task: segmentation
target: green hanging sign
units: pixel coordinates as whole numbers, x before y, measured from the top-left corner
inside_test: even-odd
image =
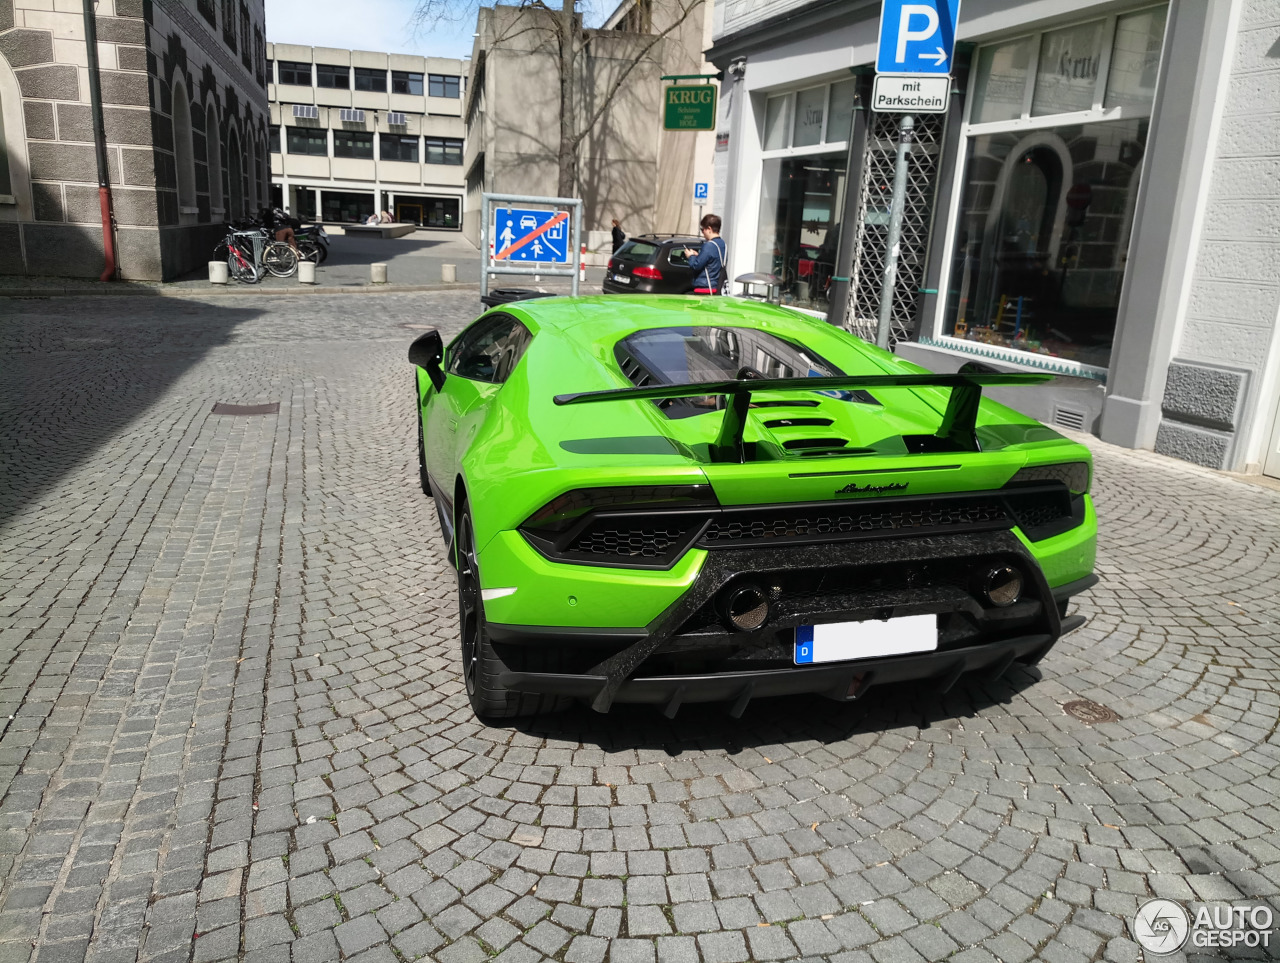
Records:
[[[710,83],[697,85],[673,85],[665,88],[664,105],[664,130],[701,131],[715,130],[716,125],[716,110],[717,88]]]

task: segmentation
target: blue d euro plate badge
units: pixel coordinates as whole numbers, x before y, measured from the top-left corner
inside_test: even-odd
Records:
[[[933,651],[937,649],[937,615],[930,614],[889,619],[798,626],[796,630],[793,661],[798,665],[825,663]]]

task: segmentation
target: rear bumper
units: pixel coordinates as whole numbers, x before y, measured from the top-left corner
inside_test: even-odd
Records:
[[[670,717],[685,703],[731,702],[731,715],[740,715],[752,698],[813,693],[836,701],[851,701],[865,694],[873,685],[910,681],[927,681],[935,691],[946,692],[967,672],[984,671],[994,679],[1016,662],[1033,665],[1046,655],[1057,639],[1047,634],[1036,634],[955,650],[791,668],[692,675],[633,677],[624,682],[611,699],[615,703],[659,704]],[[506,671],[499,674],[501,684],[515,691],[569,696],[594,701],[609,683],[606,676]],[[1062,621],[1063,634],[1085,624],[1080,615]]]

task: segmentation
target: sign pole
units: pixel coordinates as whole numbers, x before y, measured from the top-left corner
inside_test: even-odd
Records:
[[[914,127],[914,119],[910,114],[902,116],[899,129],[899,140],[892,194],[885,266],[878,317],[877,346],[888,350],[891,315],[899,254],[902,221],[904,214],[908,162]]]

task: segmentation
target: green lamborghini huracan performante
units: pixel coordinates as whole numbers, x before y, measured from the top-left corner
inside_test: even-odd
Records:
[[[878,683],[918,680],[945,691],[967,670],[998,676],[1014,663],[1034,664],[1084,618],[1068,614],[1068,599],[1094,585],[1096,522],[1090,494],[1092,458],[1085,446],[980,395],[985,386],[1042,383],[1050,375],[997,373],[976,364],[958,374],[933,375],[820,320],[783,308],[735,297],[615,296],[528,299],[488,310],[446,347],[435,330],[418,337],[408,352],[415,369],[421,485],[434,499],[458,582],[462,669],[471,704],[482,719],[550,712],[578,698],[603,713],[616,703],[651,703],[672,717],[683,703],[719,701],[736,717],[756,697],[805,693],[851,701]]]

